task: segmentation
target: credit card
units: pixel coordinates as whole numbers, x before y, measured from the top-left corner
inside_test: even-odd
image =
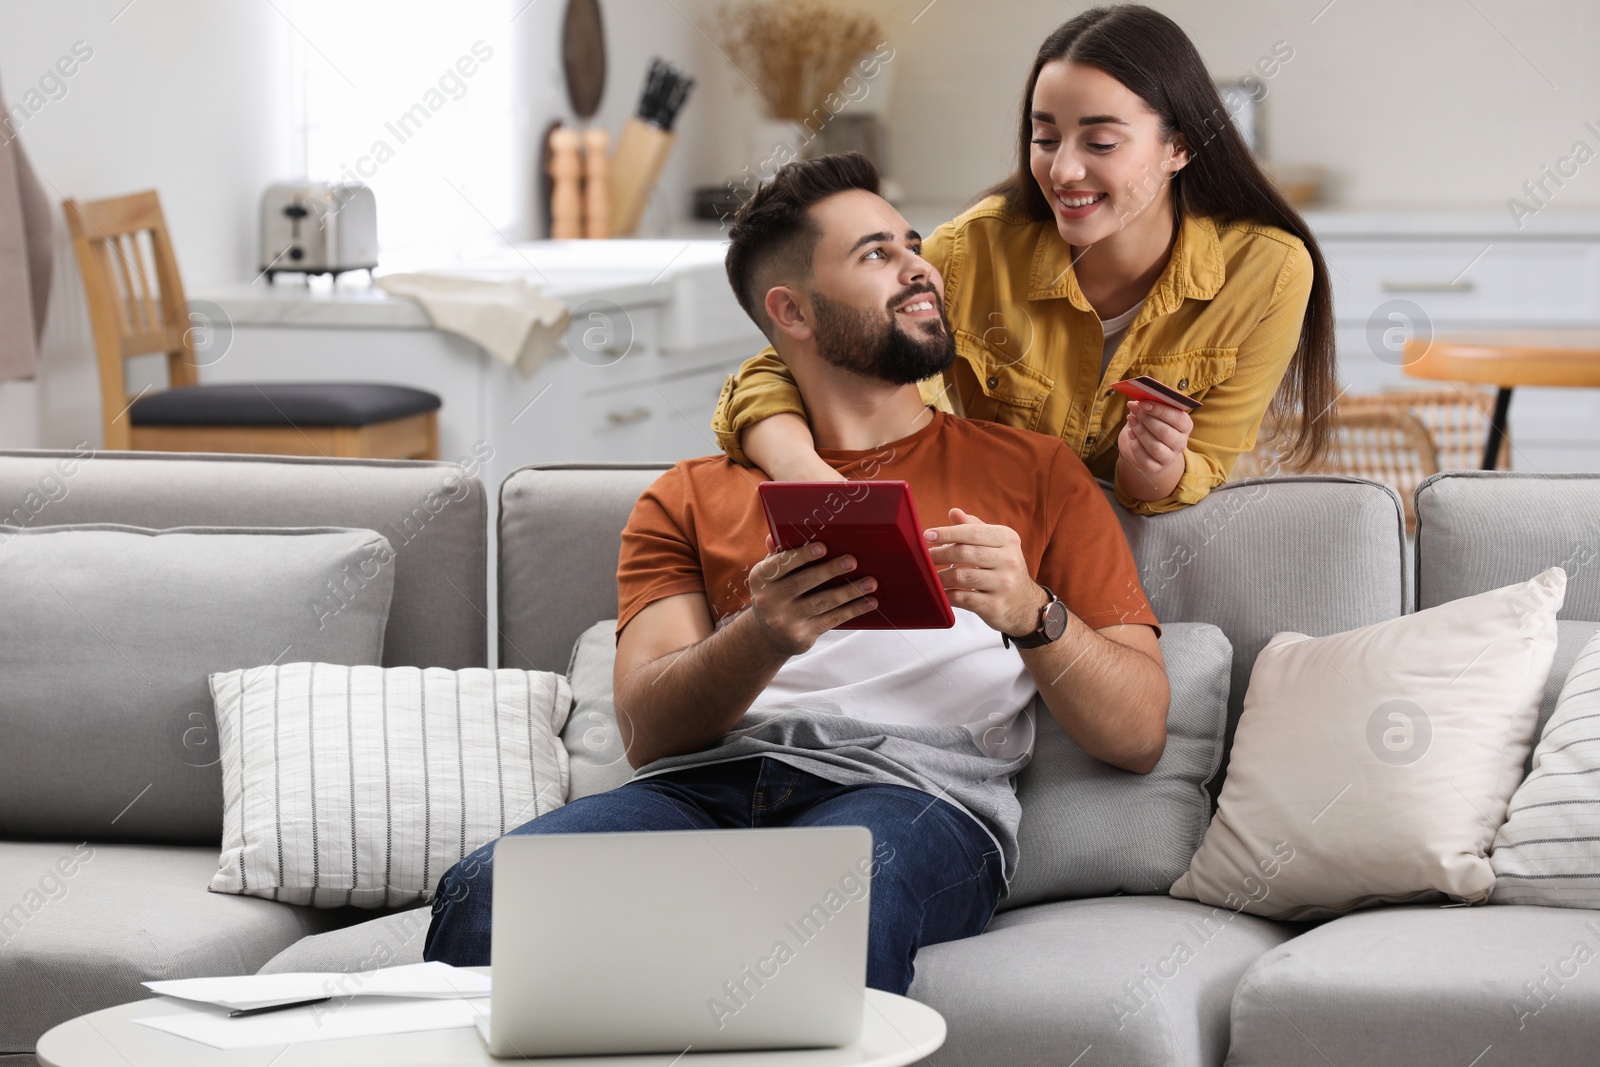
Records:
[[[1115,383],[1111,388],[1131,399],[1156,402],[1187,412],[1202,406],[1200,401],[1177,391],[1149,376],[1142,375]]]

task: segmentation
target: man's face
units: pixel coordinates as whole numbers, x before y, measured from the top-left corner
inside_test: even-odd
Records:
[[[876,194],[852,191],[830,197],[810,209],[822,232],[813,254],[811,289],[807,291],[815,316],[814,334],[819,356],[835,366],[895,384],[912,384],[949,368],[955,355],[953,336],[944,315],[942,277],[920,254],[921,238],[894,208]]]

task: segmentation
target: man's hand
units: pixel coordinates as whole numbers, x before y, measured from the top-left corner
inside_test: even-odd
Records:
[[[1034,632],[1039,626],[1041,611],[1049,598],[1028,572],[1017,532],[1007,526],[991,525],[958,508],[950,508],[951,526],[928,529],[924,534],[951,604],[972,611],[993,629],[1012,636],[1022,636]]]
[[[768,555],[750,569],[746,581],[751,594],[751,618],[771,648],[789,657],[809,650],[820,635],[852,618],[877,608],[877,598],[868,595],[878,586],[873,577],[854,578],[836,588],[819,591],[818,587],[855,569],[855,558],[847,554],[825,562],[816,562],[827,552],[821,541],[777,553],[770,534],[765,541]]]

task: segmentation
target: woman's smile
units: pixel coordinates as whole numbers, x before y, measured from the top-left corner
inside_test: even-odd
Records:
[[[1094,192],[1055,190],[1054,197],[1056,209],[1062,218],[1074,220],[1089,217],[1107,198],[1109,194],[1102,192]]]

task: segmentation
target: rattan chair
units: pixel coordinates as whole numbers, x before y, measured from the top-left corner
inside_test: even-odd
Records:
[[[1326,461],[1307,468],[1307,472],[1339,474],[1370,479],[1394,486],[1404,503],[1408,532],[1415,532],[1414,491],[1423,480],[1442,470],[1476,468],[1481,461],[1482,442],[1496,399],[1492,390],[1467,386],[1444,389],[1404,390],[1378,394],[1342,396],[1332,410],[1339,428],[1335,451]],[[1229,480],[1272,476],[1284,472],[1283,458],[1293,426],[1264,422],[1255,450],[1239,457]],[[1503,442],[1500,466],[1508,466],[1510,439]]]

